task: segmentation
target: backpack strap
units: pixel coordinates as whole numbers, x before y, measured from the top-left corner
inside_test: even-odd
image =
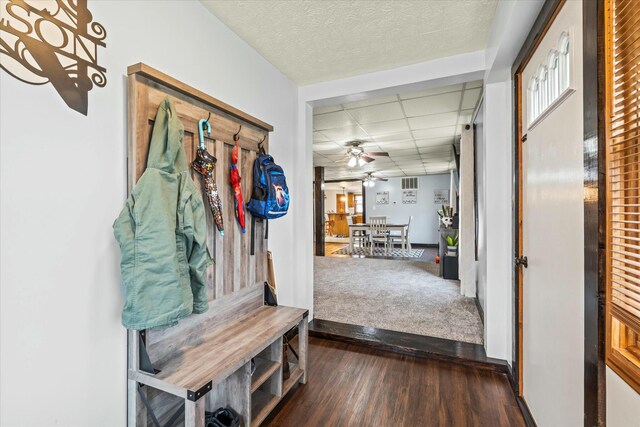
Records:
[[[256,220],[255,215],[252,214],[251,217],[252,217],[251,222],[251,240],[250,255],[255,255],[255,232]]]

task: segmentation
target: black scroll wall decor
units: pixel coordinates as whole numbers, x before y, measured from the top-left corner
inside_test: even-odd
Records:
[[[106,30],[99,22],[92,22],[93,18],[87,7],[87,0],[38,0],[34,1],[10,0],[0,3],[5,9],[1,10],[0,29],[0,67],[8,73],[19,80],[32,85],[42,85],[50,83],[69,107],[85,115],[88,111],[88,93],[94,86],[103,87],[107,84],[106,69],[98,64],[98,48],[105,47]]]

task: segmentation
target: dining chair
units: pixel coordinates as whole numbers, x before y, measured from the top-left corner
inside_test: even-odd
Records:
[[[330,220],[329,215],[326,213],[324,214],[325,218],[324,224],[325,234],[327,236],[331,236],[333,235],[333,231],[334,221]]]
[[[362,248],[366,247],[366,246],[368,242],[368,238],[364,230],[354,230],[352,233],[352,237],[355,244],[357,242],[360,247]],[[353,218],[353,216],[349,215],[348,217],[347,215],[347,220],[348,226],[350,226],[354,225]]]
[[[386,216],[369,216],[370,231],[369,236],[370,254],[373,255],[373,251],[376,244],[383,244],[385,249],[385,255],[389,254],[388,253],[389,243],[389,234],[387,228],[386,220],[387,220]]]
[[[396,243],[403,244],[402,235],[400,232],[391,232],[389,235],[389,242],[392,249]],[[406,230],[405,235],[405,246],[408,251],[411,251],[410,234],[411,224],[414,216],[410,216],[408,221]]]

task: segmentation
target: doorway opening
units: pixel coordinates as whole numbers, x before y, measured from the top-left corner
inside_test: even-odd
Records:
[[[315,242],[314,273],[314,319],[478,345],[485,343],[482,311],[475,293],[475,274],[466,279],[473,282],[473,295],[466,294],[460,282],[462,274],[474,271],[476,258],[474,150],[473,122],[481,102],[482,80],[467,82],[325,106],[313,109],[314,223]],[[463,245],[469,246],[466,264],[461,266]],[[459,188],[466,188],[469,202],[465,203]],[[468,213],[464,231],[460,213]]]

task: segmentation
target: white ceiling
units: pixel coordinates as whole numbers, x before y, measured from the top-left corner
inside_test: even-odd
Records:
[[[486,47],[489,30],[498,0],[450,0],[440,1],[428,0],[395,1],[389,0],[347,1],[341,0],[201,0],[204,5],[226,25],[298,85],[327,81],[412,64],[443,57],[480,50]]]
[[[325,166],[325,180],[362,178],[366,172],[373,172],[380,177],[396,177],[443,173],[449,171],[453,158],[452,145],[460,134],[462,126],[470,123],[472,115],[481,95],[482,80],[376,98],[345,104],[315,108],[313,112],[313,166]],[[365,141],[363,147],[366,152],[384,151],[389,153],[389,157],[375,157],[376,160],[362,167],[347,167],[346,143],[353,140]]]

